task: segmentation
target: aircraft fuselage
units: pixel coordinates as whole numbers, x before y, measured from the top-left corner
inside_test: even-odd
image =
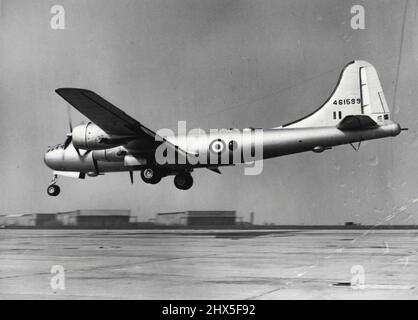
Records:
[[[188,137],[184,136],[168,137],[167,140],[171,141],[192,154],[202,155],[203,153],[209,155],[197,164],[183,163],[168,163],[166,167],[180,166],[201,168],[209,165],[218,166],[226,166],[244,163],[250,160],[254,161],[309,151],[313,151],[318,153],[335,146],[398,135],[401,130],[399,124],[388,120],[387,123],[378,127],[364,130],[342,131],[335,127],[295,128],[264,129],[260,132],[262,140],[251,139],[252,133],[249,133],[249,140],[242,137],[246,134],[243,130],[223,133],[216,136],[205,136],[207,135]],[[51,168],[58,171],[70,171],[86,173],[91,173],[95,172],[93,157],[97,158],[99,172],[114,172],[132,170],[140,170],[154,160],[154,153],[147,153],[129,154],[129,149],[122,146],[108,149],[89,152],[80,149],[80,156],[73,147],[65,148],[58,146],[45,153],[45,163]],[[219,158],[213,156],[213,150],[209,150],[211,143],[218,140],[223,142],[225,147],[219,154]],[[249,150],[254,152],[247,159],[243,158],[242,152],[233,157],[234,150],[229,147],[232,141],[235,150]],[[125,156],[130,156],[140,162],[131,165],[125,160]],[[189,142],[190,145],[182,144],[182,141]],[[228,161],[222,162],[224,156]],[[106,160],[106,153],[115,157],[108,156]],[[262,149],[262,152],[255,152]],[[120,157],[116,156],[119,152]],[[98,157],[99,153],[102,157]]]

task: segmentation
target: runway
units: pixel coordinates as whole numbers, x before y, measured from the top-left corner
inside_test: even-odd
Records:
[[[0,299],[390,299],[418,299],[418,230],[270,230],[257,231],[237,230],[177,231],[113,230],[5,230],[0,230]],[[51,268],[54,264],[64,267],[65,289],[52,289],[51,284]],[[353,270],[360,270],[360,286],[352,286]]]

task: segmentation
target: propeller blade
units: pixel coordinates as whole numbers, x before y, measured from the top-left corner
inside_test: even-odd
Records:
[[[132,185],[134,183],[133,176],[133,171],[129,171],[130,179]]]
[[[72,140],[72,134],[73,128],[72,124],[71,111],[69,104],[67,107],[67,114],[69,127],[70,131],[67,135],[67,137],[64,143],[64,149],[65,149],[71,144]],[[76,150],[77,152],[79,156],[81,156],[80,155],[77,149]]]
[[[99,174],[99,170],[97,160],[93,157],[92,157],[94,169],[95,169],[95,172],[98,176]]]
[[[68,104],[67,109],[68,123],[69,125],[70,133],[72,133],[73,129],[72,123],[71,110],[70,106]]]
[[[64,143],[64,149],[66,149],[68,147],[72,140],[72,136],[71,135],[67,135],[67,137]]]

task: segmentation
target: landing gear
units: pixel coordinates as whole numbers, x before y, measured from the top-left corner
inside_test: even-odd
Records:
[[[187,190],[191,188],[193,184],[193,179],[190,173],[179,173],[181,174],[177,174],[174,179],[174,183],[177,188],[181,190]]]
[[[57,184],[56,186],[57,179],[57,175],[54,175],[52,180],[50,184],[47,189],[47,192],[49,196],[54,196],[54,197],[59,195],[60,192],[60,188]]]
[[[154,166],[149,166],[144,168],[141,172],[141,177],[144,182],[150,184],[156,184],[160,182],[162,178],[170,174],[170,173],[162,168],[158,168],[158,171]],[[177,188],[181,190],[187,190],[191,188],[193,184],[193,179],[190,173],[186,171],[187,172],[182,172],[177,174],[174,179],[174,183]]]
[[[58,196],[60,192],[60,187],[57,185],[53,184],[49,186],[48,185],[47,192],[49,196]]]
[[[161,176],[155,169],[156,168],[148,167],[141,171],[141,178],[142,178],[144,182],[151,184],[156,184],[160,182],[162,177]]]

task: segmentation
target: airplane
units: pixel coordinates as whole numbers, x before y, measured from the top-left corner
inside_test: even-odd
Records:
[[[172,135],[164,136],[149,129],[97,94],[90,90],[74,88],[61,88],[56,90],[57,94],[90,120],[87,124],[82,124],[73,128],[70,120],[70,130],[64,143],[49,148],[44,157],[44,162],[53,172],[53,178],[47,189],[48,196],[56,196],[61,192],[57,182],[58,175],[83,179],[87,176],[94,177],[112,172],[129,172],[132,184],[134,171],[140,171],[142,180],[149,184],[157,184],[165,177],[173,175],[175,186],[181,190],[189,190],[193,184],[191,173],[196,169],[205,168],[220,174],[219,167],[249,163],[241,150],[251,150],[252,156],[255,148],[262,151],[252,158],[252,162],[292,154],[310,151],[320,153],[336,146],[350,144],[357,151],[363,141],[396,136],[403,130],[407,130],[391,119],[391,115],[375,68],[367,61],[355,60],[347,64],[342,71],[335,89],[322,106],[301,119],[271,129],[257,129],[253,128],[221,130],[213,135],[194,134],[191,144],[189,137],[182,135]],[[171,161],[159,162],[156,155],[162,147],[166,153],[175,154]],[[201,161],[210,157],[213,161]],[[221,161],[225,156],[227,161]],[[256,133],[260,133],[256,139]]]

